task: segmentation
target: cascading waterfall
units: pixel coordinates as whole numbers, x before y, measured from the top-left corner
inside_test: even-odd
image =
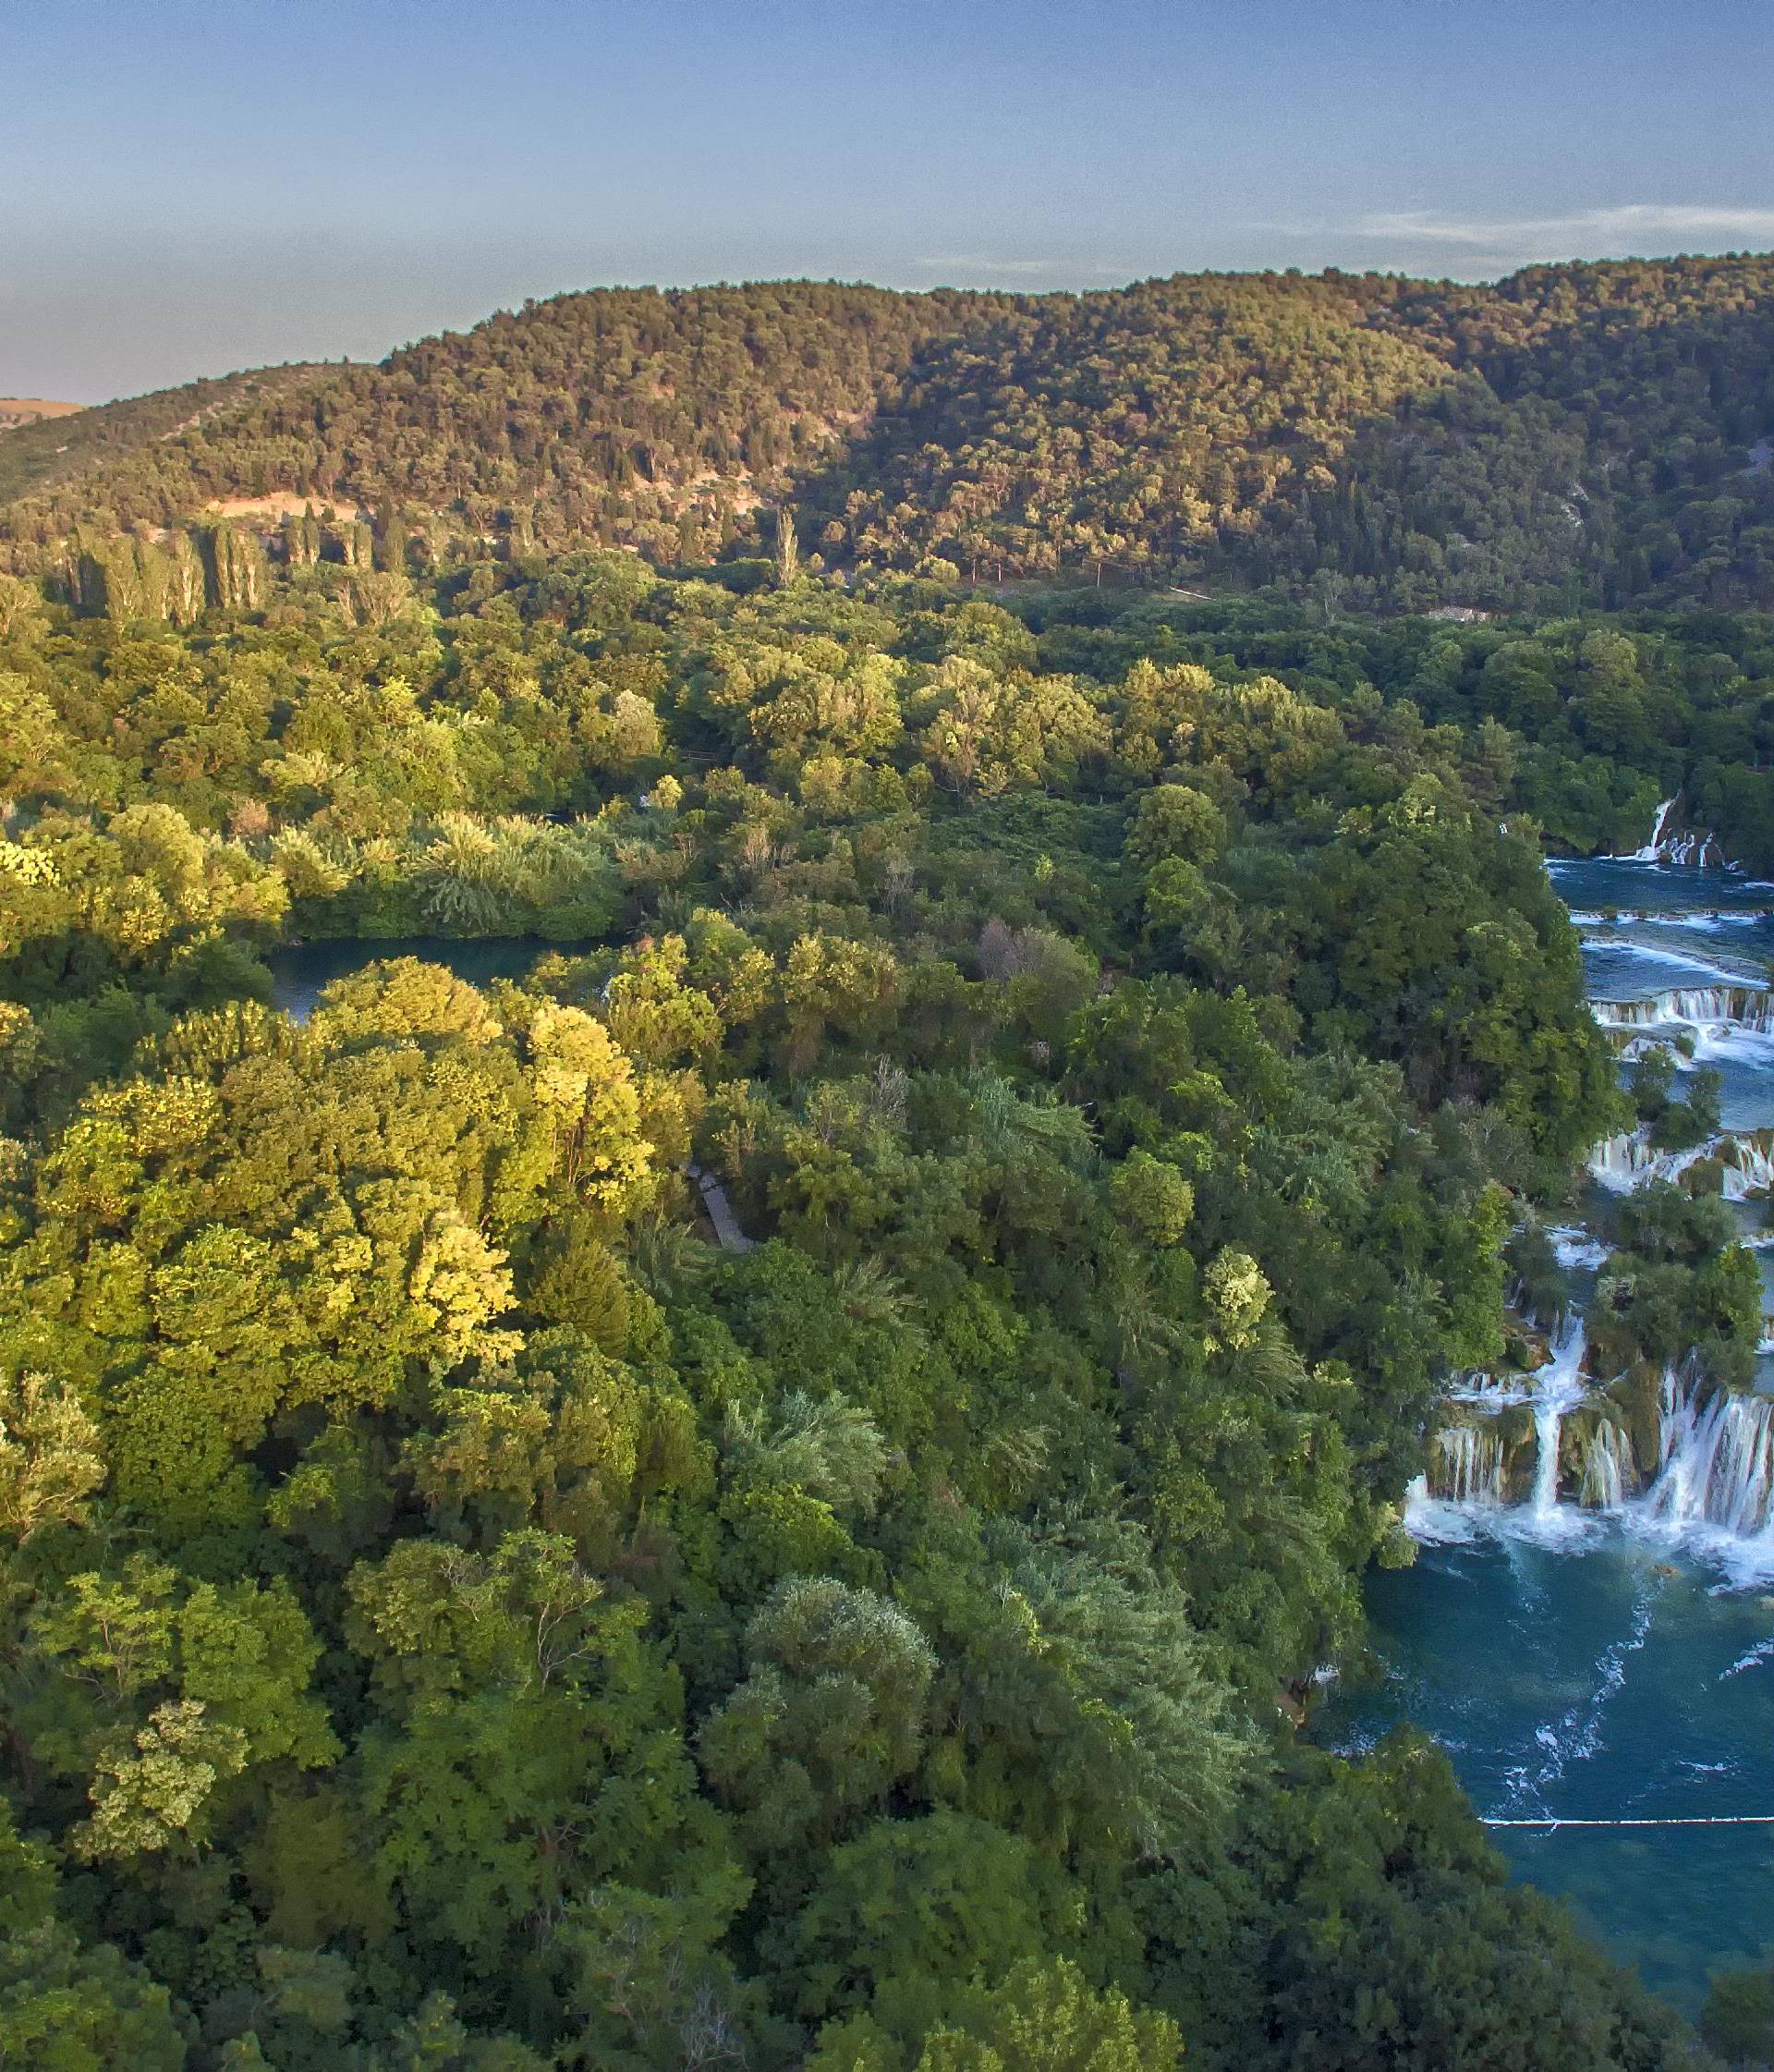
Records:
[[[1592,1148],[1587,1163],[1589,1173],[1602,1185],[1616,1192],[1630,1190],[1642,1176],[1654,1171],[1659,1158],[1643,1131],[1609,1137]]]
[[[1679,794],[1660,802],[1658,808],[1648,842],[1629,855],[1624,860],[1654,862],[1659,859],[1666,825],[1677,804]]]
[[[1435,1447],[1437,1470],[1425,1491],[1458,1504],[1501,1505],[1505,1500],[1505,1456],[1501,1433],[1493,1428],[1471,1424],[1461,1424],[1444,1428],[1436,1437]]]
[[[1671,835],[1666,831],[1679,801],[1679,794],[1659,802],[1647,843],[1618,860],[1656,863],[1660,862],[1684,867],[1697,867],[1722,861],[1722,848],[1713,832],[1689,829]]]
[[[1714,1148],[1721,1165],[1721,1192],[1727,1201],[1748,1201],[1774,1188],[1774,1149],[1764,1133],[1722,1138]]]
[[[1579,1483],[1579,1501],[1584,1505],[1605,1511],[1617,1511],[1622,1506],[1627,1481],[1635,1470],[1630,1438],[1622,1427],[1610,1418],[1599,1421],[1589,1435],[1585,1447]]]
[[[1463,1377],[1446,1392],[1446,1400],[1469,1405],[1488,1415],[1532,1401],[1533,1390],[1528,1383],[1500,1378],[1485,1371],[1477,1371]]]
[[[1764,988],[1743,984],[1720,984],[1704,987],[1670,989],[1634,999],[1593,999],[1590,1004],[1593,1017],[1599,1026],[1610,1029],[1643,1030],[1667,1025],[1704,1028],[1731,1028],[1764,1034],[1774,1033],[1774,995]]]
[[[1463,1373],[1447,1389],[1459,1419],[1435,1434],[1428,1470],[1408,1492],[1405,1524],[1425,1541],[1467,1540],[1476,1531],[1554,1545],[1584,1535],[1600,1514],[1617,1518],[1621,1530],[1689,1542],[1744,1582],[1774,1574],[1774,1396],[1732,1393],[1678,1372],[1665,1377],[1655,1428],[1656,1458],[1647,1458],[1640,1421],[1651,1408],[1628,1389],[1619,1399],[1587,1393],[1586,1333],[1581,1316],[1562,1321],[1538,1370]],[[1692,959],[1698,982],[1590,1003],[1596,1021],[1617,1035],[1620,1054],[1655,1043],[1671,1043],[1688,1058],[1703,1059],[1728,1049],[1739,1070],[1759,1071],[1774,1028],[1774,988]],[[1645,1128],[1605,1140],[1589,1153],[1590,1176],[1613,1192],[1682,1179],[1698,1161],[1709,1162],[1706,1183],[1732,1201],[1774,1196],[1774,1128],[1738,1127],[1681,1151],[1658,1151]],[[1678,800],[1664,800],[1638,862],[1703,861],[1718,846],[1709,835],[1670,833]],[[1605,1263],[1608,1248],[1580,1223],[1549,1231],[1561,1265],[1591,1270]],[[1519,1451],[1527,1439],[1521,1409],[1531,1414],[1535,1451],[1530,1480]],[[1763,1350],[1774,1349],[1774,1317],[1768,1318]],[[1760,1241],[1774,1246],[1774,1227]]]
[[[1704,1159],[1717,1160],[1720,1169],[1720,1192],[1726,1201],[1748,1201],[1774,1190],[1774,1137],[1767,1132],[1725,1133],[1678,1152],[1659,1152],[1652,1146],[1645,1130],[1606,1139],[1592,1149],[1587,1164],[1591,1177],[1615,1194],[1633,1191],[1657,1181],[1679,1181],[1683,1173]]]
[[[1537,1525],[1549,1524],[1557,1508],[1563,1415],[1583,1399],[1582,1367],[1587,1345],[1582,1318],[1574,1316],[1566,1322],[1554,1347],[1550,1361],[1537,1375],[1533,1408],[1537,1447],[1531,1513]]]
[[[1719,1390],[1705,1395],[1692,1383],[1666,1374],[1662,1391],[1662,1462],[1647,1502],[1652,1516],[1672,1526],[1712,1528],[1744,1541],[1769,1531],[1774,1493],[1774,1398]]]
[[[1668,1031],[1654,1028],[1617,1044],[1616,1062],[1622,1065],[1634,1063],[1642,1057],[1659,1050],[1677,1048],[1679,1054],[1684,1054],[1685,1048],[1673,1042]],[[1700,1039],[1696,1038],[1695,1046],[1696,1055]]]
[[[1665,839],[1659,847],[1659,860],[1681,867],[1699,868],[1722,864],[1724,859],[1722,847],[1714,832],[1691,830]]]
[[[1676,1180],[1688,1167],[1709,1154],[1725,1155],[1721,1147],[1737,1143],[1736,1139],[1720,1139],[1676,1152],[1659,1152],[1652,1146],[1645,1131],[1608,1138],[1592,1150],[1588,1162],[1589,1174],[1602,1186],[1614,1193],[1633,1191],[1656,1180]],[[1745,1198],[1753,1183],[1744,1178],[1739,1198]]]

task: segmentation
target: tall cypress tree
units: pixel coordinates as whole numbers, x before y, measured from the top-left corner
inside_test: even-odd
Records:
[[[776,509],[775,562],[777,587],[786,588],[795,581],[799,572],[799,549],[796,532],[794,507],[785,504]]]

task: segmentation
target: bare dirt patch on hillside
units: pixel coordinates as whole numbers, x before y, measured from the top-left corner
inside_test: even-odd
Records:
[[[371,514],[348,499],[319,497],[312,494],[289,492],[274,492],[260,495],[212,500],[202,507],[204,515],[218,518],[280,523],[285,517],[300,517],[311,510],[317,518],[330,506],[339,519],[369,519]]]
[[[0,396],[0,430],[15,429],[24,425],[76,414],[87,407],[77,403],[41,398],[9,397]]]

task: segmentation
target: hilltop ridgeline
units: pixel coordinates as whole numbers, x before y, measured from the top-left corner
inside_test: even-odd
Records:
[[[671,291],[611,289],[562,296],[403,349],[377,366],[282,369],[121,404],[0,438],[0,542],[16,567],[53,563],[79,525],[102,531],[158,530],[253,498],[392,514],[431,556],[623,544],[664,566],[696,565],[770,540],[764,507],[793,503],[803,550],[838,567],[951,565],[964,576],[1276,582],[1334,607],[1526,609],[1684,601],[1744,607],[1774,599],[1774,257],[1738,256],[1532,268],[1492,286],[1370,275],[1185,274],[1086,296],[893,290],[798,282]]]
[[[219,420],[231,427],[242,412],[309,380],[341,371],[297,364],[209,379],[91,408],[18,400],[15,409],[0,407],[0,507],[24,499],[17,510],[6,510],[0,531],[12,538],[41,537],[46,514],[75,509],[86,516],[85,485],[91,483],[93,512],[115,523],[128,523],[138,515],[112,480],[150,470],[152,451]],[[166,515],[184,515],[189,505],[166,505]],[[183,455],[188,450],[183,443],[168,450]]]

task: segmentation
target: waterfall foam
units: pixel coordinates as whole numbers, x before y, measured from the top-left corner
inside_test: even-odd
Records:
[[[1710,908],[1670,912],[1646,908],[1569,909],[1569,920],[1579,929],[1620,928],[1629,926],[1706,933],[1718,932],[1735,928],[1754,928],[1769,919],[1769,910],[1764,908],[1737,909]]]
[[[1594,1238],[1589,1232],[1579,1225],[1560,1225],[1549,1228],[1548,1235],[1551,1239],[1557,1262],[1564,1270],[1599,1268],[1609,1256],[1609,1247]]]
[[[1437,1499],[1430,1493],[1428,1478],[1420,1475],[1410,1481],[1405,1493],[1403,1521],[1407,1533],[1420,1543],[1433,1545],[1466,1543],[1477,1535],[1474,1511],[1470,1507]]]

